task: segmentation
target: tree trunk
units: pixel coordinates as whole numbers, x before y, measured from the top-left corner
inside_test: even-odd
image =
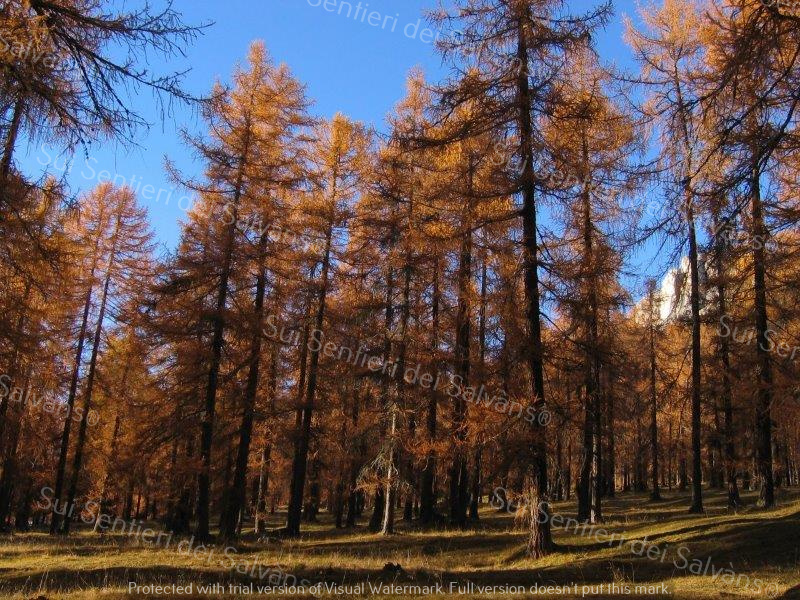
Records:
[[[21,340],[24,334],[27,317],[26,310],[31,289],[31,283],[26,281],[22,302],[20,303],[18,316],[13,333],[17,340],[14,344],[14,348],[10,364],[10,369],[8,375],[9,383],[12,383],[16,377],[21,357]],[[10,394],[4,394],[2,400],[0,400],[0,440],[4,439],[6,415],[8,407]]]
[[[407,202],[407,230],[405,242],[405,263],[403,267],[404,281],[400,323],[401,327],[397,361],[393,368],[397,370],[394,380],[395,395],[397,402],[397,416],[405,413],[407,406],[405,395],[405,378],[409,321],[411,305],[411,287],[413,270],[412,259],[412,250],[409,237],[413,228],[413,218],[414,206],[413,197],[408,197]],[[411,521],[413,516],[414,477],[413,473],[414,465],[410,455],[405,462],[405,469],[409,489],[404,510],[404,520]],[[409,439],[414,440],[416,427],[414,414],[410,410],[408,419],[409,423]],[[393,451],[399,453],[400,444],[395,444]],[[395,458],[396,463],[400,462]]]
[[[259,470],[258,488],[256,497],[255,520],[254,525],[255,533],[260,533],[266,526],[266,502],[269,492],[269,483],[271,464],[272,442],[273,431],[267,430],[267,435],[262,452]],[[274,427],[272,421],[274,417],[278,380],[278,366],[280,346],[274,341],[272,348],[269,377],[270,412],[267,418],[268,427]]]
[[[758,385],[756,415],[756,461],[761,483],[759,502],[765,509],[775,506],[773,470],[772,435],[772,425],[771,412],[773,379],[770,352],[773,342],[768,338],[769,328],[767,305],[766,272],[766,261],[764,244],[768,238],[764,220],[760,186],[760,172],[758,166],[754,164],[751,184],[752,204],[752,240],[762,242],[753,244],[754,306],[755,310],[756,342]]]
[[[566,469],[564,475],[564,479],[565,499],[570,501],[571,497],[572,473],[572,438],[569,436],[567,446],[567,458]]]
[[[682,492],[686,491],[688,484],[688,474],[686,454],[686,447],[683,434],[684,430],[683,425],[680,428],[680,443],[679,441],[680,449],[679,469],[678,478],[678,489]]]
[[[470,303],[472,268],[472,248],[473,244],[471,196],[472,192],[473,171],[472,156],[468,160],[468,180],[466,216],[462,224],[461,241],[457,279],[458,285],[457,311],[455,321],[455,343],[454,370],[462,390],[469,386],[470,369],[471,309]],[[450,474],[450,522],[459,527],[466,526],[469,497],[469,479],[467,459],[467,405],[462,393],[454,398],[453,431],[455,448]]]
[[[689,254],[691,285],[692,343],[692,494],[690,513],[703,513],[702,486],[701,415],[701,333],[698,255],[693,203],[693,199],[687,183],[687,219],[689,231]]]
[[[389,535],[394,533],[395,487],[394,479],[396,470],[395,443],[395,439],[397,432],[397,412],[396,407],[390,407],[388,437],[389,442],[388,449],[388,454],[386,470],[386,485],[383,520],[381,530],[381,535]]]
[[[532,20],[529,5],[525,4],[521,9],[517,25],[517,59],[524,68],[520,68],[517,81],[518,121],[522,156],[524,163],[521,182],[523,195],[522,219],[523,223],[523,263],[526,306],[526,318],[530,339],[525,356],[531,373],[533,399],[532,404],[537,411],[546,407],[543,368],[543,349],[541,331],[537,218],[535,196],[535,181],[533,169],[532,101],[528,77],[528,53],[526,27]],[[539,558],[551,552],[553,545],[551,534],[548,495],[546,430],[536,418],[531,431],[532,479],[530,487],[530,508],[532,515],[527,550],[530,557]]]
[[[659,484],[658,428],[657,417],[657,397],[656,378],[657,370],[655,346],[655,293],[652,289],[650,293],[649,338],[649,345],[650,363],[649,367],[650,383],[651,416],[650,429],[651,454],[652,468],[652,487],[650,496],[651,500],[656,501],[661,500]]]
[[[85,444],[88,420],[88,414],[91,406],[99,349],[102,337],[102,330],[107,304],[108,296],[115,260],[116,246],[120,228],[122,216],[120,212],[117,217],[117,222],[103,288],[99,313],[95,331],[91,356],[84,394],[83,411],[81,418],[73,463],[70,485],[67,497],[67,506],[72,506],[75,499],[80,471],[82,464],[82,457]],[[62,534],[68,535],[73,511],[68,511],[64,519]]]
[[[667,453],[667,477],[666,475],[668,489],[671,491],[674,479],[673,467],[675,460],[675,451],[676,443],[673,434],[673,422],[670,418],[668,432],[668,443],[666,451]]]
[[[607,425],[608,449],[606,462],[607,468],[607,476],[606,489],[608,497],[614,498],[616,490],[616,458],[615,435],[616,430],[615,415],[615,399],[613,387],[614,378],[610,369],[607,373],[606,399],[608,424]]]
[[[0,162],[0,181],[4,182],[4,188],[10,172],[13,154],[19,132],[24,106],[24,100],[20,97],[15,102],[11,121],[6,138],[4,146],[2,159]]]
[[[124,208],[120,206],[118,210],[114,232],[111,239],[111,246],[96,327],[84,394],[83,411],[81,418],[73,463],[70,485],[67,497],[67,506],[72,506],[76,495],[87,431],[88,417],[91,406],[99,349],[102,337],[103,322],[105,318],[109,291],[116,258],[117,247],[121,228]],[[68,534],[73,511],[68,511],[64,519],[62,531],[64,535]],[[91,292],[87,296],[87,301],[90,296]]]
[[[635,447],[633,471],[633,487],[636,492],[643,492],[646,488],[645,479],[642,475],[643,469],[643,445],[642,437],[643,433],[642,416],[639,406],[641,406],[640,400],[637,396],[637,401],[635,439],[634,443]]]
[[[395,452],[397,425],[397,399],[394,393],[394,386],[390,374],[383,374],[381,386],[381,402],[387,416],[388,424],[384,437],[386,458],[384,466],[385,470],[385,485],[384,485],[380,533],[384,535],[388,535],[394,533],[394,515],[396,498],[393,492],[395,486],[396,458]],[[384,358],[388,361],[393,354],[392,330],[394,322],[394,268],[390,265],[387,274],[385,317],[385,327]],[[392,247],[395,243],[397,234],[393,227],[390,237]]]
[[[110,514],[110,508],[107,493],[113,482],[113,464],[110,462],[104,480],[100,496],[100,514]],[[113,460],[117,455],[117,448],[121,423],[121,416],[118,412],[115,416],[114,426],[109,447],[109,455]],[[176,446],[172,455],[173,467],[172,472],[174,475],[174,463],[177,459],[176,454]]]
[[[481,270],[480,304],[479,315],[479,333],[478,337],[479,347],[479,365],[481,381],[486,381],[486,323],[487,301],[487,257],[484,252]],[[480,439],[476,441],[477,445],[474,458],[474,467],[472,479],[472,489],[469,515],[471,521],[479,521],[479,507],[483,484],[482,477],[482,461],[483,441]]]
[[[583,276],[587,302],[586,329],[588,338],[586,343],[585,374],[587,409],[591,413],[590,422],[586,429],[591,428],[591,458],[591,484],[587,494],[591,499],[589,506],[589,519],[591,523],[599,523],[603,521],[602,512],[603,473],[602,462],[602,432],[600,374],[601,366],[598,325],[598,306],[593,241],[593,223],[591,209],[591,174],[589,168],[589,156],[588,141],[584,132],[582,147],[584,184],[581,195],[582,199],[584,268]]]
[[[3,466],[2,478],[0,476],[0,527],[4,524],[11,511],[13,500],[13,495],[17,474],[17,455],[23,426],[25,406],[27,398],[29,394],[30,378],[30,367],[24,381],[23,390],[15,426],[12,433],[10,442]]]
[[[578,486],[578,520],[583,521],[588,521],[590,517],[591,493],[591,474],[593,450],[593,436],[594,432],[592,402],[590,396],[589,385],[586,384],[590,378],[587,374],[585,378],[583,389],[584,393],[584,414],[583,439],[581,461]],[[589,367],[587,363],[586,368],[588,372]]]
[[[310,323],[313,306],[313,293],[309,293],[306,302],[299,358],[299,373],[296,394],[296,403],[294,437],[294,456],[299,456],[307,384],[309,337],[311,333]],[[290,479],[289,499],[290,505],[295,497],[296,480],[293,475]],[[313,266],[308,279],[313,281],[316,275],[316,265]],[[302,491],[299,500],[302,506]]]
[[[358,446],[350,451],[349,478],[349,491],[347,503],[347,510],[345,522],[345,527],[350,528],[355,526],[358,514],[359,494],[360,490],[357,489],[357,484],[360,461],[359,456],[357,456],[357,448],[361,450],[360,456],[364,456],[366,453],[363,437],[359,436]],[[356,388],[353,394],[353,403],[351,416],[353,431],[357,432],[359,423],[360,409],[360,399],[362,380],[358,380],[356,384]]]
[[[320,348],[320,344],[316,342],[315,347],[311,349],[308,373],[308,383],[303,411],[299,438],[292,466],[291,479],[291,496],[289,502],[286,533],[291,537],[299,536],[309,447],[311,438],[311,429],[318,374]],[[320,342],[324,324],[333,232],[333,223],[330,223],[326,232],[326,239],[322,262],[322,269],[320,277],[317,311],[315,321],[315,331],[310,335],[317,336],[315,341]],[[335,199],[335,190],[332,195]]]
[[[558,436],[556,440],[556,454],[555,459],[556,463],[556,479],[554,483],[554,489],[552,493],[556,501],[561,501],[564,499],[563,482],[563,449],[561,436]]]
[[[308,501],[304,504],[302,518],[309,523],[316,523],[321,505],[321,488],[320,477],[321,467],[317,448],[310,448],[311,459],[308,461],[309,467],[308,471],[309,487]],[[316,440],[312,440],[310,446],[316,445]]]
[[[723,434],[719,411],[718,403],[713,398],[714,433],[708,438],[708,447],[707,451],[710,458],[709,462],[710,486],[715,489],[723,488],[724,475],[722,465],[722,442]]]
[[[695,210],[694,194],[692,188],[692,152],[687,111],[688,109],[684,102],[679,74],[676,65],[673,74],[673,81],[677,95],[679,120],[684,152],[684,173],[682,181],[688,232],[690,276],[690,296],[692,331],[692,405],[691,412],[692,434],[692,493],[690,513],[703,513],[702,488],[701,419],[701,340],[699,262],[694,210]]]
[[[437,433],[437,392],[435,384],[429,391],[427,407],[426,426],[429,448],[426,454],[426,460],[422,475],[420,499],[421,503],[420,512],[420,520],[423,525],[430,525],[435,517],[435,491],[434,486],[436,466],[436,455],[434,447]],[[432,371],[436,373],[438,382],[439,365],[436,359],[438,350],[439,310],[440,293],[439,288],[439,260],[438,256],[434,259],[433,282],[433,291],[431,303],[432,323],[431,331],[430,350],[433,358]]]
[[[232,540],[236,538],[237,521],[244,507],[245,490],[256,401],[260,375],[264,302],[266,286],[266,271],[265,264],[266,257],[267,233],[261,235],[258,252],[258,271],[254,303],[254,311],[255,321],[251,340],[250,361],[248,376],[243,402],[243,413],[239,433],[239,441],[233,481],[220,532],[224,540]]]
[[[85,299],[81,325],[78,336],[76,352],[73,365],[67,402],[67,407],[61,439],[60,451],[56,474],[54,496],[55,501],[60,503],[62,498],[68,452],[73,410],[76,396],[84,345],[86,336],[94,284],[94,275],[97,267],[100,236],[98,232],[93,251],[92,267],[89,272],[89,284]],[[54,511],[52,515],[49,534],[54,535],[59,532],[61,525],[61,515]]]
[[[201,427],[201,467],[198,477],[197,525],[195,537],[201,542],[208,541],[210,537],[210,505],[213,434],[217,393],[226,325],[226,312],[230,278],[232,270],[238,214],[244,179],[244,167],[248,159],[251,133],[249,127],[244,134],[244,147],[240,160],[234,193],[231,222],[227,230],[225,248],[213,319],[213,331],[211,347],[211,359],[209,368]]]

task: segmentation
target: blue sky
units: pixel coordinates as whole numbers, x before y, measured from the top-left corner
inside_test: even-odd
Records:
[[[198,95],[206,94],[215,80],[227,81],[236,63],[242,61],[252,40],[262,38],[275,61],[287,63],[295,75],[307,85],[308,96],[314,101],[313,113],[328,118],[338,111],[383,129],[385,115],[404,94],[405,79],[410,68],[421,65],[432,80],[443,73],[439,59],[424,29],[423,11],[434,6],[437,0],[362,0],[362,5],[381,16],[373,18],[374,26],[340,13],[325,11],[325,0],[176,0],[175,7],[189,24],[214,23],[187,49],[187,57],[166,62],[154,56],[151,65],[155,73],[192,68],[185,80],[187,90]],[[100,177],[115,177],[143,190],[147,184],[157,191],[146,198],[140,192],[140,202],[148,208],[159,244],[173,249],[178,239],[183,212],[178,204],[182,191],[174,189],[164,170],[164,156],[169,156],[181,169],[194,174],[199,168],[177,135],[182,126],[198,132],[201,126],[191,108],[178,106],[163,124],[150,92],[144,90],[132,100],[154,126],[139,133],[136,147],[125,147],[109,142],[92,146],[85,157],[81,152],[73,160],[67,180],[75,194],[92,188]],[[597,41],[603,58],[631,68],[630,52],[622,39],[622,14],[636,15],[635,0],[614,0],[616,16]],[[66,157],[56,158],[62,149],[31,144],[17,155],[22,167],[31,174],[49,170],[59,175],[66,167]],[[567,0],[576,12],[590,5],[585,0]]]

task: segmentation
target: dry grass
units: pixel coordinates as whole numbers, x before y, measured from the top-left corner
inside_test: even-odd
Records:
[[[400,524],[398,534],[387,539],[367,532],[363,526],[351,531],[334,531],[326,515],[307,530],[301,540],[260,542],[247,535],[235,552],[225,555],[218,546],[212,555],[187,552],[188,540],[177,550],[177,539],[157,546],[147,546],[121,534],[101,536],[84,531],[66,540],[54,540],[43,532],[0,538],[0,597],[20,600],[40,597],[114,600],[128,596],[128,583],[194,585],[194,597],[219,597],[219,594],[197,594],[197,585],[240,583],[258,586],[285,580],[284,572],[313,583],[394,582],[399,585],[442,585],[446,591],[449,583],[488,585],[577,585],[607,585],[666,584],[673,598],[769,598],[758,590],[759,585],[774,592],[773,598],[800,598],[800,493],[783,491],[778,509],[763,512],[753,506],[754,496],[746,495],[749,506],[735,514],[726,511],[722,494],[707,493],[705,516],[686,515],[687,497],[667,492],[665,501],[651,504],[645,496],[627,494],[606,503],[604,531],[575,531],[574,523],[554,531],[559,551],[536,562],[525,557],[525,533],[514,528],[513,516],[486,509],[476,529],[424,531]],[[555,513],[573,517],[573,502],[555,504]],[[459,596],[463,598],[533,597],[476,593]],[[662,596],[594,594],[593,598]],[[412,597],[364,593],[360,596],[377,598]],[[388,562],[403,566],[400,572],[385,568]],[[229,599],[255,596],[229,593],[222,596]],[[273,525],[279,527],[283,515],[276,515]]]

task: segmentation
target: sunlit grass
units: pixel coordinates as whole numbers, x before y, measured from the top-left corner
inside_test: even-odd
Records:
[[[43,532],[0,537],[0,598],[87,598],[110,599],[128,597],[128,582],[168,585],[250,583],[266,586],[284,573],[314,583],[394,582],[411,586],[471,582],[481,585],[555,585],[664,584],[679,598],[760,598],[755,580],[786,599],[800,589],[800,494],[783,491],[778,508],[767,512],[755,508],[753,494],[745,495],[746,507],[734,514],[726,511],[724,494],[707,492],[705,515],[687,515],[687,497],[667,491],[664,502],[650,503],[645,495],[624,494],[605,503],[605,523],[594,529],[554,529],[558,551],[540,560],[530,560],[525,553],[525,532],[515,527],[514,516],[484,508],[478,527],[464,531],[452,529],[423,531],[399,522],[397,535],[386,538],[368,532],[365,527],[335,531],[327,514],[321,515],[320,523],[307,526],[300,541],[259,540],[247,533],[238,548],[225,555],[223,548],[187,551],[189,540],[171,540],[168,547],[147,545],[120,534],[100,536],[84,530],[67,539],[54,539]],[[554,513],[574,518],[574,501],[553,504]],[[731,569],[736,580],[725,581],[722,569]],[[704,566],[704,574],[692,573],[696,561]],[[388,562],[402,566],[400,573],[387,567]],[[271,524],[279,527],[283,517],[278,513]]]

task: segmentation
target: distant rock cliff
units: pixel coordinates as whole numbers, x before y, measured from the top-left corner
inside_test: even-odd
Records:
[[[678,266],[669,270],[661,280],[656,297],[656,304],[658,316],[662,323],[690,320],[691,314],[690,291],[690,267],[688,257],[683,257]],[[699,263],[700,295],[701,312],[704,312],[712,297],[713,291],[708,288],[708,271],[706,257],[701,255]],[[641,299],[637,304],[636,311],[643,312],[645,299]]]

